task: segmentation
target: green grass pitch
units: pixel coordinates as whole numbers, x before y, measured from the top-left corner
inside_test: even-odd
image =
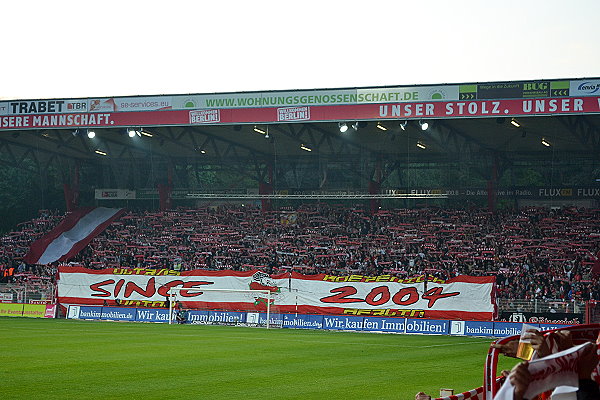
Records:
[[[387,399],[412,400],[418,390],[437,396],[440,388],[454,388],[456,393],[482,385],[485,355],[492,339],[442,336],[407,335],[255,328],[197,325],[177,325],[13,318],[3,317],[0,322],[0,398],[5,399],[276,399]],[[510,368],[516,362],[503,358],[501,368]]]

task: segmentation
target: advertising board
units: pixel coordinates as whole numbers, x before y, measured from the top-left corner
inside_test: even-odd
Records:
[[[505,311],[500,312],[498,320],[501,321],[528,323],[573,325],[582,324],[584,321],[584,317],[583,313],[536,312],[510,312]]]
[[[101,319],[105,320],[126,321],[135,321],[136,317],[136,308],[108,307],[102,307]]]
[[[305,314],[281,314],[277,313],[270,316],[270,327],[277,326],[284,328],[347,331],[378,332],[402,334],[423,334],[464,336],[496,338],[520,335],[522,323],[513,322],[416,319],[393,317],[352,316]],[[169,323],[168,315],[170,310],[149,308],[127,308],[71,305],[68,310],[67,319],[152,322]],[[211,324],[226,325],[231,324],[266,325],[266,313],[198,310],[189,310],[186,324]],[[563,328],[569,325],[557,324],[536,324],[530,324],[541,330],[549,330]],[[22,309],[13,308],[12,314],[20,314]]]
[[[21,317],[23,314],[23,308],[24,304],[4,303],[0,303],[0,317],[4,316],[15,317]]]
[[[23,307],[23,316],[26,317],[38,318],[42,318],[46,317],[46,305],[34,304],[24,304]]]
[[[585,80],[525,81],[466,84],[380,87],[204,94],[72,99],[0,101],[0,129],[32,129],[151,126],[163,126],[207,124],[240,124],[321,121],[359,121],[393,119],[503,117],[600,113],[600,78]]]
[[[169,309],[164,309],[138,308],[136,311],[136,315],[135,320],[141,322],[162,322],[169,323]]]

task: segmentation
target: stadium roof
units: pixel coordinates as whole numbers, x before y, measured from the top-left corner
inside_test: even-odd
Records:
[[[147,163],[213,164],[222,166],[280,164],[351,164],[382,162],[388,164],[439,163],[490,158],[509,163],[545,161],[551,158],[556,161],[573,162],[597,159],[600,141],[600,78],[578,80],[476,83],[470,84],[312,90],[138,97],[38,100],[19,100],[0,102],[0,151],[2,162],[17,165],[26,159],[33,159],[40,168],[51,163],[80,162],[101,165],[108,163],[121,165]],[[341,133],[339,123],[346,123],[349,129]],[[430,123],[427,130],[421,130],[421,121]],[[95,138],[88,138],[87,131],[95,131]]]

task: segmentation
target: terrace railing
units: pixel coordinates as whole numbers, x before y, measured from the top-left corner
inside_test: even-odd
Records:
[[[516,312],[552,313],[584,313],[586,308],[586,303],[581,301],[542,300],[534,299],[527,300],[521,299],[515,300],[499,299],[498,303],[499,311]]]
[[[50,283],[4,283],[0,285],[0,302],[9,303],[24,303],[28,304],[37,303],[54,303],[54,296],[55,292],[54,285]]]

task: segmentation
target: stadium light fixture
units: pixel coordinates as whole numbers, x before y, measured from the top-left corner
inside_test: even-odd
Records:
[[[429,126],[428,122],[421,120],[420,119],[419,124],[420,126],[423,131],[427,130]]]
[[[303,144],[299,147],[303,150],[310,152],[313,150]]]
[[[143,131],[145,130],[140,130],[139,133],[144,136],[149,137],[153,137],[153,134],[149,132]]]
[[[404,132],[406,129],[408,121],[404,120],[406,121],[403,121],[400,123],[400,127]]]
[[[96,134],[95,131],[91,130],[88,129],[87,131],[87,135],[90,139],[94,138]]]
[[[510,123],[514,126],[518,128],[522,126],[521,125],[516,119],[512,118]]]
[[[547,146],[545,147],[550,147],[551,145],[551,143],[544,138],[542,138],[541,141],[542,145]]]
[[[421,142],[417,142],[416,145],[418,148],[422,149],[426,149],[426,145]]]
[[[135,129],[131,128],[129,128],[128,131],[128,136],[131,138],[135,137],[136,133]]]
[[[101,150],[97,149],[96,151],[95,149],[95,153],[103,156],[107,156],[107,153]]]
[[[359,127],[359,122],[357,121],[352,124],[352,128],[356,131],[358,131]]]
[[[258,133],[265,135],[266,135],[266,131],[256,126],[254,126],[253,130]]]
[[[269,134],[268,125],[266,129],[265,139],[269,139]]]
[[[202,154],[206,154],[206,151],[203,149],[201,149],[200,152]]]
[[[379,122],[378,122],[376,127],[381,130],[383,131],[387,131],[387,128],[384,126]]]
[[[348,127],[347,123],[343,122],[340,122],[339,124],[338,122],[339,130],[341,133],[345,133],[348,129]]]

